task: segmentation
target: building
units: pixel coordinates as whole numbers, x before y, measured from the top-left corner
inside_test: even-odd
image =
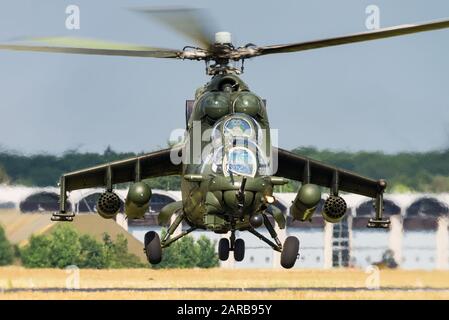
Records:
[[[392,259],[402,269],[449,269],[449,235],[448,231],[449,211],[449,194],[386,194],[385,199],[385,215],[391,219],[391,230],[366,229],[366,225],[370,217],[374,215],[372,200],[362,196],[349,194],[344,196],[348,206],[348,212],[344,220],[334,225],[325,223],[320,213],[323,199],[311,222],[294,222],[288,214],[289,208],[296,194],[292,193],[275,193],[276,204],[287,216],[287,229],[278,231],[281,241],[291,234],[300,238],[300,260],[295,267],[301,268],[366,267],[374,263],[384,263]],[[58,210],[59,188],[43,188],[1,185],[0,190],[0,209],[18,209],[24,214],[31,214],[35,212],[50,212]],[[126,220],[123,214],[117,215],[116,222],[143,243],[144,234],[150,230],[160,231],[161,227],[157,223],[157,214],[164,205],[181,199],[181,192],[175,191],[153,190],[149,211],[143,220]],[[251,234],[244,232],[236,235],[245,240],[246,248],[245,259],[241,262],[227,261],[221,265],[230,268],[279,268],[280,255]],[[90,214],[95,211],[96,202],[103,189],[85,189],[71,192],[68,198],[68,206],[78,214]],[[208,231],[199,231],[191,234],[196,238],[203,234],[216,241],[222,236]],[[120,188],[117,192],[123,203],[128,191]],[[262,226],[259,231],[269,237]]]

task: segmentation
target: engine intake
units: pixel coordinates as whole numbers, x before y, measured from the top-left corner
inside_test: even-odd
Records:
[[[322,214],[325,220],[332,223],[336,223],[342,220],[347,210],[347,205],[345,201],[342,197],[338,196],[330,196],[329,198],[325,200],[324,206]]]
[[[100,196],[97,202],[97,211],[100,216],[106,219],[113,219],[120,209],[121,205],[121,201],[117,194],[113,192],[107,191],[100,195]]]

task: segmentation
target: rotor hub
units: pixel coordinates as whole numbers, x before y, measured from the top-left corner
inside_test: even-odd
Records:
[[[215,35],[215,44],[222,44],[220,45],[227,44],[231,44],[232,42],[232,36],[230,32],[222,31],[220,32],[216,32]]]

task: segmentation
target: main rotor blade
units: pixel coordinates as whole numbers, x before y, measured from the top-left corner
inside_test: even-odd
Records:
[[[449,20],[438,20],[436,21],[414,25],[402,25],[373,31],[338,37],[291,44],[256,47],[253,56],[301,51],[340,45],[359,42],[368,41],[404,35],[440,29],[449,28]]]
[[[199,45],[204,49],[208,49],[213,43],[214,32],[217,31],[211,19],[204,9],[199,9],[187,7],[146,7],[142,8],[131,8],[131,10],[144,15],[150,19],[154,19],[160,23],[189,38]]]
[[[63,37],[50,37],[46,38],[36,38],[28,39],[41,45],[15,44],[0,44],[0,50],[28,51],[39,52],[67,53],[72,54],[105,55],[118,56],[146,57],[163,58],[180,58],[182,54],[182,51],[171,49],[166,49],[135,45],[117,43],[90,39]]]

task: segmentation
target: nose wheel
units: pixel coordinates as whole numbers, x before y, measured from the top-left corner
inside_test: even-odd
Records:
[[[243,239],[236,239],[231,236],[231,241],[226,238],[224,238],[220,239],[218,246],[218,254],[220,261],[224,261],[228,260],[230,251],[233,251],[235,261],[239,262],[243,260],[245,255],[245,243]]]
[[[221,261],[225,261],[229,258],[230,244],[229,240],[227,238],[223,238],[219,240],[218,249],[218,254],[219,258]]]
[[[239,262],[243,260],[245,255],[245,244],[244,240],[239,238],[235,240],[234,249],[234,257],[235,261]]]

